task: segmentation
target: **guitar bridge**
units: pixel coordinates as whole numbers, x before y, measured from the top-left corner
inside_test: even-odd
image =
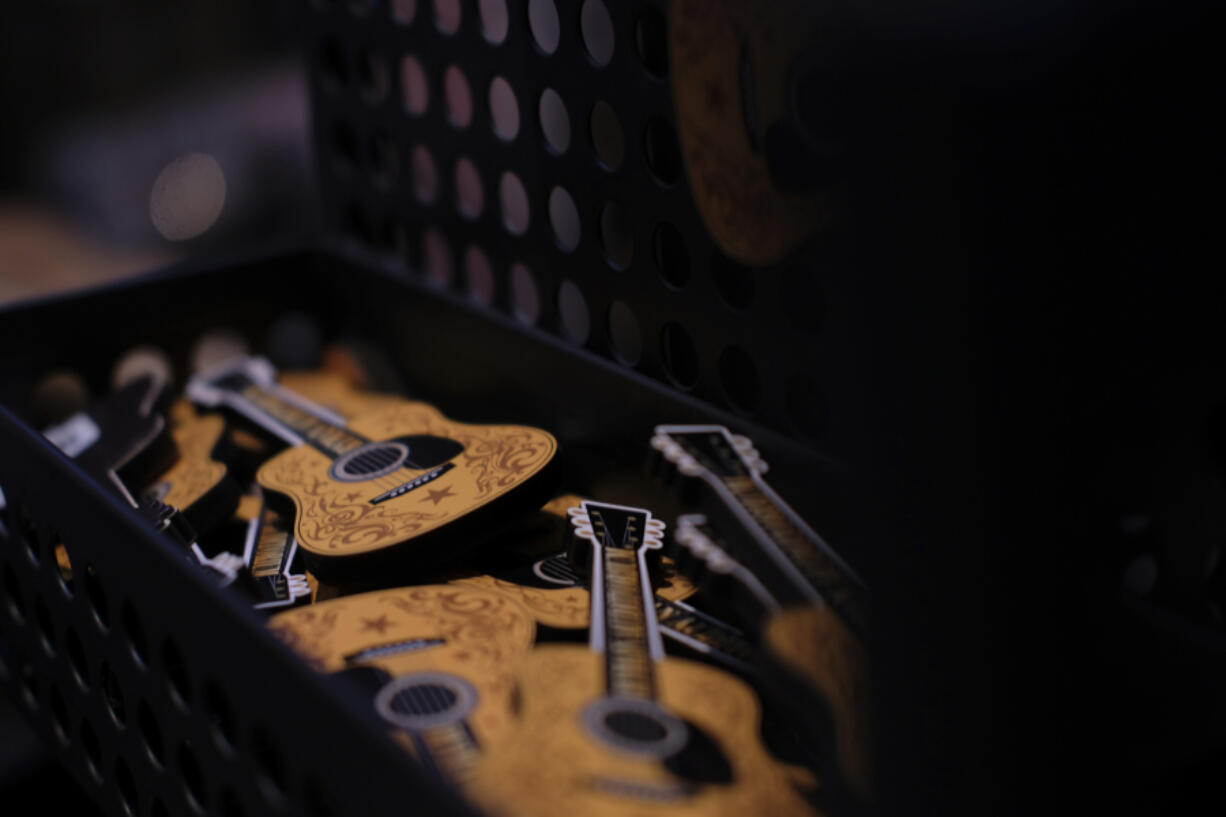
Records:
[[[370,504],[375,505],[403,495],[434,480],[454,467],[454,463],[448,462],[396,487],[377,496],[370,500]]]

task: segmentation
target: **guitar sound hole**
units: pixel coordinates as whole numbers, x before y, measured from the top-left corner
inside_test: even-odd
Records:
[[[660,759],[665,759],[683,750],[688,741],[688,730],[686,724],[663,709],[654,701],[613,697],[596,700],[583,711],[583,722],[592,736],[609,747],[629,754]]]
[[[431,715],[445,711],[454,705],[458,697],[454,691],[436,684],[422,684],[405,689],[395,694],[390,703],[392,710],[403,715]]]
[[[439,672],[424,672],[399,676],[386,683],[375,696],[375,708],[383,719],[400,728],[414,732],[461,721],[477,703],[477,692],[471,684],[459,677]]]
[[[395,471],[409,456],[409,448],[400,442],[380,442],[364,445],[339,457],[334,463],[330,471],[330,476],[337,481],[347,482],[371,480]]]
[[[612,712],[605,717],[605,724],[614,733],[631,740],[649,742],[661,741],[666,735],[668,730],[664,725],[654,718],[634,712]]]

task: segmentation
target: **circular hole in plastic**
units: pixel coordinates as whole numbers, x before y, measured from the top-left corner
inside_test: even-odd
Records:
[[[471,245],[465,250],[464,259],[465,289],[470,299],[475,303],[487,308],[493,301],[495,286],[494,272],[489,258],[480,248]]]
[[[597,157],[601,165],[609,170],[615,170],[620,166],[624,156],[624,139],[621,124],[614,109],[605,100],[600,100],[594,105],[590,119],[590,134]]]
[[[503,172],[499,185],[499,194],[504,226],[512,235],[523,235],[528,229],[530,222],[530,206],[527,193],[522,183],[516,174],[511,171]]]
[[[460,0],[433,0],[435,26],[445,35],[453,35],[459,30],[462,20],[462,8]]]
[[[571,252],[577,247],[580,239],[581,231],[579,214],[574,200],[566,190],[560,187],[554,187],[550,194],[548,206],[551,227],[558,247],[564,251]]]
[[[369,148],[371,180],[376,187],[389,188],[394,185],[399,174],[400,164],[400,156],[393,139],[390,135],[384,132],[379,132],[371,136]]]
[[[41,597],[36,597],[34,601],[34,619],[38,629],[39,641],[44,651],[50,656],[55,656],[57,642],[53,620],[49,611]]]
[[[721,354],[718,361],[718,368],[721,384],[730,405],[734,408],[743,412],[753,412],[759,406],[761,395],[761,386],[757,369],[748,353],[739,347],[732,346],[725,349]]]
[[[753,272],[744,266],[729,259],[716,250],[713,254],[711,268],[713,281],[720,296],[727,306],[734,310],[743,310],[752,303],[755,292],[755,281]]]
[[[649,121],[645,130],[644,147],[648,166],[656,180],[665,185],[673,185],[680,180],[682,169],[682,162],[674,130],[666,120],[657,117]]]
[[[70,742],[69,731],[69,717],[68,710],[58,686],[53,683],[48,688],[48,699],[52,720],[53,729],[56,739],[62,744],[66,745]]]
[[[38,696],[40,685],[39,679],[32,664],[21,662],[19,671],[20,679],[20,699],[27,709],[33,712],[39,708]]]
[[[685,244],[679,231],[670,223],[662,222],[656,228],[653,234],[653,254],[657,268],[662,278],[671,288],[682,289],[689,280],[689,261]]]
[[[602,67],[608,64],[613,55],[615,40],[612,22],[607,8],[601,0],[585,0],[580,12],[580,28],[583,40],[589,55],[595,64]]]
[[[193,809],[203,812],[207,811],[204,777],[194,750],[190,743],[185,742],[179,748],[177,755],[177,763],[184,786],[184,793],[189,804]]]
[[[624,208],[613,202],[608,202],[602,210],[600,220],[602,241],[609,264],[618,269],[625,269],[630,265],[633,255],[633,233],[631,224]]]
[[[54,568],[51,574],[56,578],[56,583],[67,598],[71,598],[73,594],[73,569],[67,548],[57,532],[52,531],[48,537],[48,541],[54,561]]]
[[[354,237],[365,243],[372,242],[374,234],[370,217],[366,208],[361,203],[354,201],[344,206],[341,211],[344,229]]]
[[[217,683],[210,681],[205,688],[205,696],[204,700],[207,718],[211,728],[211,734],[219,749],[227,753],[234,753],[236,744],[234,718],[226,695]]]
[[[627,365],[634,366],[639,362],[642,352],[642,337],[639,323],[632,310],[623,301],[614,301],[609,310],[608,317],[608,331],[615,357]]]
[[[505,141],[512,141],[518,133],[520,122],[520,117],[517,99],[513,89],[509,82],[501,76],[496,76],[491,82],[489,89],[488,101],[494,133],[501,139]]]
[[[446,288],[451,283],[453,272],[451,250],[445,238],[435,228],[429,228],[423,233],[422,250],[424,272],[427,282],[439,288]]]
[[[103,661],[99,666],[99,680],[107,710],[117,726],[122,727],[126,724],[126,710],[123,692],[118,679],[107,662]]]
[[[538,108],[539,120],[542,132],[549,149],[558,154],[565,153],[569,146],[570,132],[569,116],[565,105],[559,94],[551,88],[547,88],[540,97]]]
[[[328,91],[334,93],[343,90],[349,81],[349,72],[344,53],[336,41],[328,39],[321,44],[318,53],[319,74],[321,78],[323,87]]]
[[[245,817],[246,812],[242,806],[241,802],[236,794],[232,789],[227,788],[222,791],[220,799],[220,811],[221,817]]]
[[[415,56],[410,54],[405,56],[402,60],[400,73],[402,98],[404,109],[413,116],[420,116],[428,109],[430,95],[428,79],[422,64]]]
[[[546,55],[553,54],[557,49],[560,38],[560,25],[557,10],[552,0],[529,0],[528,12],[529,26],[537,47]]]
[[[161,731],[157,720],[146,701],[141,701],[137,709],[136,724],[145,748],[151,761],[158,767],[163,767],[165,758]]]
[[[500,44],[505,41],[509,28],[509,18],[507,6],[505,0],[478,0],[478,11],[481,23],[482,33],[486,40],[495,45]]]
[[[661,331],[661,355],[667,374],[674,384],[682,388],[691,389],[697,384],[699,377],[699,362],[696,348],[687,331],[679,324],[670,322],[664,325]]]
[[[314,780],[308,780],[303,783],[302,801],[306,806],[309,817],[337,817],[346,811],[337,806],[335,799]]]
[[[190,710],[191,698],[192,691],[190,677],[186,664],[180,651],[174,641],[167,639],[162,646],[162,663],[167,683],[167,688],[172,700],[184,710]]]
[[[423,145],[416,145],[411,152],[411,169],[413,180],[413,189],[415,197],[424,204],[429,204],[435,201],[438,193],[438,171],[433,158],[428,149]]]
[[[102,779],[101,767],[102,755],[101,743],[93,726],[89,720],[82,720],[79,729],[81,744],[85,751],[87,768],[93,778],[99,783]]]
[[[455,194],[457,211],[463,217],[469,220],[474,220],[479,217],[484,207],[484,195],[481,176],[474,163],[467,157],[462,156],[456,161],[454,173]]]
[[[390,14],[393,21],[400,25],[410,25],[416,17],[417,9],[417,0],[391,0],[390,5]]]
[[[125,601],[121,607],[121,626],[132,658],[137,667],[143,669],[147,663],[148,655],[147,643],[139,616],[130,602]]]
[[[287,780],[286,767],[280,752],[267,731],[258,727],[252,732],[251,747],[251,754],[256,763],[257,778],[265,792],[277,798],[284,797],[287,790]]]
[[[826,399],[810,375],[795,374],[787,382],[785,388],[785,411],[791,424],[801,436],[810,440],[818,440],[827,429],[829,421],[829,408]]]
[[[42,537],[37,535],[37,531],[33,530],[29,530],[26,534],[19,537],[23,547],[26,556],[32,565],[36,567],[40,565],[42,558],[41,549]],[[47,537],[48,543],[54,548],[58,538],[58,534],[52,530]],[[0,528],[2,528],[2,523],[0,523]]]
[[[21,624],[25,621],[24,601],[18,580],[10,565],[5,564],[2,571],[6,605],[5,606],[10,616],[16,623]]]
[[[785,317],[793,329],[806,334],[815,335],[820,331],[824,309],[824,300],[818,271],[807,264],[794,264],[783,271],[779,283],[780,306]]]
[[[115,759],[114,776],[121,806],[125,813],[134,817],[138,810],[138,793],[135,780],[131,771],[121,756]]]
[[[509,273],[510,279],[511,309],[516,319],[527,325],[533,325],[538,321],[540,314],[540,302],[538,288],[534,277],[531,272],[524,264],[517,262],[511,265]]]
[[[109,628],[110,618],[110,611],[107,597],[101,581],[93,564],[87,564],[83,574],[83,581],[90,608],[99,627],[104,631]]]
[[[450,124],[459,129],[467,128],[471,123],[473,115],[473,103],[471,90],[466,76],[458,66],[452,65],[444,71],[444,96],[448,120]]]
[[[577,284],[569,280],[565,280],[559,287],[557,301],[563,334],[570,340],[581,345],[586,343],[590,334],[590,316],[586,300]]]
[[[388,66],[385,56],[374,51],[364,51],[358,63],[357,75],[359,95],[368,105],[377,106],[387,98],[390,83]]]
[[[84,648],[82,642],[74,629],[70,627],[66,630],[65,645],[70,664],[75,680],[82,690],[88,690],[90,678],[88,665]]]
[[[636,50],[646,71],[654,76],[661,77],[667,74],[668,66],[668,43],[667,26],[664,14],[657,9],[649,7],[642,11],[636,21],[634,29]]]
[[[353,174],[358,166],[358,145],[357,138],[352,127],[345,121],[339,120],[333,123],[330,133],[330,154],[334,168],[339,174]]]

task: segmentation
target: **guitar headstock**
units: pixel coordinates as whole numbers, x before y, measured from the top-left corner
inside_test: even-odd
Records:
[[[636,552],[661,549],[666,526],[663,521],[653,517],[650,511],[646,509],[585,500],[579,506],[568,509],[571,525],[571,541],[569,549],[571,564],[583,573],[589,572],[593,550],[597,548],[623,549]]]
[[[242,388],[235,388],[252,384],[266,388],[276,387],[277,371],[271,362],[262,357],[245,355],[232,358],[196,374],[188,382],[185,391],[191,401],[203,407],[214,408],[225,405],[229,394]]]
[[[713,596],[734,599],[740,598],[749,604],[738,604],[740,617],[753,619],[765,612],[772,612],[779,609],[779,603],[751,570],[728,554],[718,540],[718,536],[704,514],[685,514],[678,517],[673,539],[678,547],[676,561],[678,570],[702,589],[710,591]]]
[[[763,475],[768,471],[768,466],[749,438],[731,433],[726,427],[718,425],[660,425],[655,428],[650,443],[661,459],[684,476],[722,479],[753,474]]]

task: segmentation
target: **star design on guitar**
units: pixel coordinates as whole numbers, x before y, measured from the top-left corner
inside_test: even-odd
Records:
[[[362,631],[374,631],[381,635],[384,634],[388,627],[393,625],[387,618],[386,614],[382,614],[378,617],[373,619],[362,618]]]
[[[444,498],[456,496],[452,491],[452,486],[448,486],[444,488],[436,490],[430,489],[427,490],[427,496],[422,499],[421,502],[432,501],[436,507]]]

